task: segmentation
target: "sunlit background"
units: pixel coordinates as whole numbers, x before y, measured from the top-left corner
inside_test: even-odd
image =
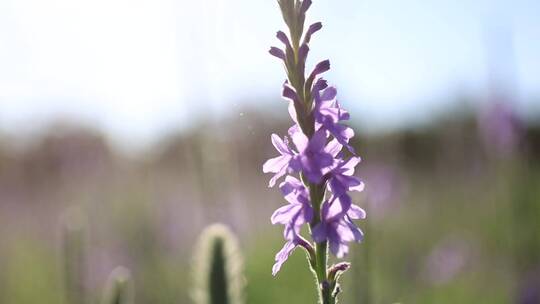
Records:
[[[85,226],[84,292],[92,304],[98,299],[109,271],[119,264],[130,268],[134,276],[137,303],[190,303],[191,264],[194,241],[203,227],[214,222],[226,222],[239,237],[245,260],[248,303],[316,303],[313,282],[302,253],[296,253],[275,279],[270,275],[274,255],[282,245],[280,227],[270,226],[269,215],[283,203],[277,190],[266,188],[268,177],[261,173],[262,162],[273,155],[270,133],[284,133],[288,126],[286,104],[279,96],[285,73],[281,63],[266,52],[271,45],[279,45],[274,33],[285,27],[275,0],[153,0],[49,0],[1,0],[0,9],[0,303],[66,303],[62,237],[66,219],[76,212]],[[540,1],[464,1],[314,0],[307,22],[322,21],[325,28],[313,38],[308,66],[329,57],[333,69],[325,76],[338,87],[340,103],[352,113],[351,125],[358,135],[354,142],[364,159],[357,174],[366,181],[366,190],[354,199],[368,211],[368,219],[358,224],[366,231],[366,243],[353,246],[350,258],[355,266],[344,278],[344,303],[540,303]]]

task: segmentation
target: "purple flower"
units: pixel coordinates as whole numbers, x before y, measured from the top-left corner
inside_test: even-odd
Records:
[[[287,241],[282,249],[276,254],[275,259],[275,263],[272,268],[272,275],[275,276],[279,271],[281,267],[292,253],[294,249],[295,249],[297,244],[296,245],[294,241]]]
[[[355,166],[361,161],[361,157],[352,157],[347,161],[341,159],[337,160],[337,164],[331,171],[327,173],[328,179],[328,185],[330,190],[334,196],[339,197],[346,194],[348,190],[349,191],[356,191],[361,192],[364,188],[364,183],[360,180],[353,176]]]
[[[289,147],[287,139],[283,140],[276,134],[272,134],[271,137],[272,142],[277,151],[282,155],[268,160],[263,164],[263,173],[276,173],[269,182],[269,187],[273,187],[278,179],[286,174],[289,167],[291,161],[295,155],[294,151]]]
[[[332,199],[324,202],[322,209],[322,218],[320,223],[312,230],[313,239],[317,242],[321,242],[328,241],[330,250],[333,254],[339,258],[344,257],[348,252],[348,243],[354,241],[359,242],[363,240],[363,232],[351,221],[354,219],[364,219],[366,215],[365,211],[356,205],[351,204],[350,199],[346,194],[336,199]]]
[[[302,225],[311,222],[313,218],[313,209],[310,202],[308,190],[305,187],[299,180],[291,176],[287,176],[285,181],[279,186],[285,198],[290,204],[279,208],[273,213],[271,220],[272,224],[281,224],[285,225],[284,236],[287,241],[282,249],[275,255],[275,263],[272,269],[273,276],[275,276],[297,245],[307,247],[311,246],[300,236],[300,230]]]
[[[449,282],[456,278],[460,274],[467,270],[467,265],[472,263],[472,256],[473,252],[472,243],[462,238],[454,236],[450,236],[438,242],[433,248],[430,254],[426,259],[422,275],[433,285],[441,285]]]
[[[325,86],[319,87],[315,86],[322,80],[325,84],[327,82],[321,78],[316,83],[316,84],[313,88],[313,94],[316,102],[314,107],[318,110],[316,112],[321,118],[327,117],[333,121],[333,122],[337,122],[343,120],[349,120],[350,116],[347,111],[340,107],[339,103],[336,98],[337,94],[336,88],[332,86]]]
[[[298,150],[299,154],[294,156],[294,167],[298,168],[302,171],[309,181],[316,184],[320,183],[323,175],[323,169],[332,165],[333,163],[333,157],[325,150],[327,139],[326,131],[321,129],[315,132],[311,139],[301,132],[298,127],[293,127],[290,134],[293,141]]]
[[[273,145],[281,155],[277,157],[267,160],[263,165],[263,173],[275,173],[269,183],[269,187],[273,187],[278,179],[283,176],[288,172],[297,172],[302,171],[311,183],[320,183],[323,175],[323,169],[332,165],[334,161],[332,155],[326,151],[326,132],[321,129],[315,133],[311,139],[301,132],[298,126],[296,125],[290,128],[290,135],[298,151],[298,154],[288,146],[287,139],[283,140],[275,134],[271,136]]]
[[[292,253],[297,246],[300,246],[311,251],[313,249],[311,245],[303,238],[300,237],[295,239],[287,241],[283,247],[275,256],[275,263],[272,268],[272,273],[274,277],[279,271],[281,267]]]
[[[499,102],[490,105],[482,112],[479,118],[479,125],[482,138],[489,152],[495,152],[496,155],[504,156],[508,156],[517,151],[523,135],[523,123],[508,103]]]
[[[406,179],[402,178],[399,171],[394,167],[389,165],[373,163],[370,165],[363,168],[363,177],[370,186],[369,190],[366,194],[366,203],[369,205],[371,220],[376,220],[381,219],[390,212],[399,210],[399,203],[402,198],[407,196],[408,190]]]
[[[288,240],[293,240],[299,238],[300,229],[303,224],[311,222],[313,218],[313,209],[310,203],[309,194],[304,185],[297,179],[291,176],[287,176],[284,182],[279,186],[285,198],[290,204],[281,207],[275,211],[271,217],[272,224],[281,224],[285,225],[284,237]]]
[[[520,281],[518,289],[518,298],[516,303],[521,304],[536,304],[540,303],[540,288],[537,286],[540,286],[540,269],[539,265],[535,267],[530,267],[533,269],[528,271]]]
[[[312,92],[315,102],[314,113],[315,121],[329,132],[343,145],[352,153],[355,154],[354,148],[349,143],[350,138],[354,137],[354,131],[349,127],[338,122],[349,119],[349,113],[343,109],[341,107],[339,103],[336,99],[337,92],[334,87],[325,87],[321,94],[316,83]]]

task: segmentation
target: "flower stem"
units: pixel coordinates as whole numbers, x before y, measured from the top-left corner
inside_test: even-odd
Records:
[[[327,277],[328,241],[317,243],[315,243],[315,267],[314,271],[316,276],[318,294],[320,304],[334,304],[335,300],[332,295],[332,291]],[[311,229],[321,222],[321,209],[325,194],[325,189],[324,184],[320,185],[309,183],[308,185],[315,216],[311,224]]]
[[[319,303],[325,304],[329,304],[333,303],[329,284],[327,278],[326,268],[327,262],[327,241],[316,244],[316,258],[317,262],[316,263],[317,283],[319,291]]]
[[[325,241],[320,243],[316,243],[316,270],[317,278],[320,285],[325,279],[326,281],[326,275],[327,253],[327,241]]]

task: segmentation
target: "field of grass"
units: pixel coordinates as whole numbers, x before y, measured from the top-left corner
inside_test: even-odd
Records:
[[[247,303],[315,303],[314,279],[308,269],[304,251],[297,250],[274,279],[271,274],[274,255],[282,247],[281,228],[270,224],[269,215],[283,203],[277,190],[266,188],[268,177],[260,173],[262,161],[273,154],[268,140],[271,130],[284,130],[285,126],[272,124],[273,119],[251,114],[251,121],[208,124],[196,131],[172,137],[147,153],[128,157],[111,149],[99,133],[75,128],[44,136],[33,144],[16,149],[12,143],[16,139],[0,138],[0,303],[66,303],[64,228],[73,209],[78,210],[81,221],[84,250],[80,261],[88,303],[97,303],[109,273],[117,265],[127,266],[133,274],[137,303],[191,303],[193,246],[199,233],[206,225],[216,222],[226,223],[238,235],[245,262]],[[366,234],[365,243],[353,245],[349,259],[354,267],[344,275],[342,303],[438,303],[518,303],[527,290],[539,293],[540,285],[533,287],[540,274],[540,169],[537,130],[530,128],[524,133],[520,144],[510,153],[502,155],[484,144],[474,123],[462,119],[416,130],[384,135],[361,135],[356,144],[364,160],[356,174],[365,180],[366,190],[353,198],[368,212],[368,219],[358,224]]]

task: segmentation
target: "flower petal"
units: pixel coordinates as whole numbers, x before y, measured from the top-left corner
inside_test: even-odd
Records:
[[[331,155],[335,158],[340,151],[342,150],[343,145],[342,145],[335,139],[334,139],[330,141],[325,148],[325,152]]]
[[[277,172],[270,180],[268,186],[268,187],[272,187],[276,184],[277,180],[287,173],[286,167],[284,167],[281,171]]]
[[[315,67],[309,77],[309,79],[315,79],[316,76],[325,72],[329,70],[330,68],[330,62],[329,60],[326,60],[319,62]]]
[[[366,217],[366,212],[360,207],[356,205],[352,204],[351,204],[350,208],[347,213],[348,216],[352,219],[365,219]]]
[[[360,180],[360,184],[356,186],[351,187],[350,186],[349,191],[353,191],[362,192],[364,190],[365,186],[365,184],[361,181]]]
[[[286,58],[285,52],[282,50],[276,47],[271,47],[269,51],[270,54],[280,59],[285,60]]]
[[[352,157],[340,166],[343,171],[342,170],[342,174],[350,176],[354,174],[354,170],[357,165],[361,162],[361,158],[359,157]]]
[[[271,138],[272,143],[278,152],[283,155],[292,155],[290,148],[287,145],[278,135],[272,133]]]
[[[309,8],[311,6],[312,2],[311,0],[304,0],[304,2],[303,0],[300,8],[300,12],[301,14],[305,14]]]
[[[295,106],[293,101],[290,101],[288,107],[288,111],[291,118],[295,123],[298,123],[298,120]]]
[[[290,222],[290,221],[294,216],[294,215],[298,213],[302,207],[300,204],[289,204],[284,206],[283,206],[274,211],[274,212],[271,217],[271,223],[274,224],[286,224]]]
[[[305,34],[304,39],[304,44],[308,44],[310,42],[311,38],[311,36],[322,28],[322,24],[321,22],[318,22],[311,24]]]
[[[275,259],[276,262],[273,266],[272,271],[272,275],[275,276],[279,271],[284,262],[285,262],[297,246],[292,242],[290,241],[286,243],[285,243],[284,247],[276,254]]]
[[[327,234],[325,224],[321,222],[322,223],[317,224],[312,230],[312,236],[314,241],[318,243],[323,242],[327,239]]]
[[[294,132],[291,136],[292,140],[296,147],[299,152],[301,153],[307,149],[309,141],[307,136],[301,132]]]
[[[313,84],[312,88],[312,92],[311,90],[313,96],[317,96],[318,99],[319,93],[319,92],[327,87],[328,87],[327,81],[325,79],[321,78],[320,78]]]
[[[331,86],[330,86],[326,88],[321,95],[321,100],[324,101],[329,101],[333,100],[336,96],[337,95],[337,91],[335,87]]]
[[[283,171],[287,166],[291,158],[290,156],[286,155],[280,155],[282,156],[275,157],[268,160],[263,164],[263,173],[277,173]]]
[[[287,48],[292,50],[292,47],[286,34],[282,31],[278,31],[276,35],[276,36]]]
[[[358,242],[362,242],[364,238],[364,234],[363,233],[354,223],[349,220],[346,220],[346,224],[347,224],[354,237],[354,241]]]
[[[321,128],[314,133],[312,137],[309,141],[309,149],[312,151],[321,151],[325,148],[327,138],[326,131]]]

